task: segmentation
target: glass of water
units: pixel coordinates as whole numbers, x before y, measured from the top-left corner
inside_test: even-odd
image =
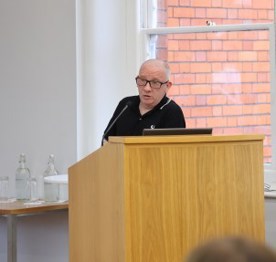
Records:
[[[38,186],[36,177],[31,177],[30,182],[30,200],[33,201],[37,201],[38,199]]]
[[[43,203],[45,201],[41,201],[39,198],[38,187],[38,182],[36,177],[31,177],[28,182],[29,183],[30,193],[30,199],[28,201],[24,202],[24,205],[39,205]]]
[[[10,195],[9,184],[9,177],[7,176],[0,176],[0,203],[4,203],[9,202]]]

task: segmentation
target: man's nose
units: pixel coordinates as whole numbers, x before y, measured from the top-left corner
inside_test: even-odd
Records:
[[[151,90],[150,82],[147,82],[144,88],[147,90]]]

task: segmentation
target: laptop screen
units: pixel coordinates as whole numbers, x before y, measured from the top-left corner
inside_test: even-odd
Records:
[[[155,129],[144,129],[143,131],[143,135],[146,136],[155,135],[153,136],[161,135],[159,136],[166,135],[208,135],[206,134],[211,135],[212,133],[212,128],[157,128]]]

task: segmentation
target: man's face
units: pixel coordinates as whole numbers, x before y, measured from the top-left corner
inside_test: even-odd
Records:
[[[159,103],[166,93],[168,89],[171,85],[171,82],[167,82],[166,84],[162,84],[160,88],[152,88],[148,82],[145,86],[139,86],[138,88],[141,104],[144,108],[151,109],[153,108]],[[156,81],[161,82],[163,83],[167,81],[166,75],[164,70],[161,66],[152,64],[144,64],[140,69],[139,74],[139,78],[144,80],[151,81]]]

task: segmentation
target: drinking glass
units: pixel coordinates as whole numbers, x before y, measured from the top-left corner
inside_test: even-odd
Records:
[[[9,193],[10,193],[9,190],[9,177],[7,176],[0,176],[0,203],[4,203],[9,201],[9,196],[10,198]]]

